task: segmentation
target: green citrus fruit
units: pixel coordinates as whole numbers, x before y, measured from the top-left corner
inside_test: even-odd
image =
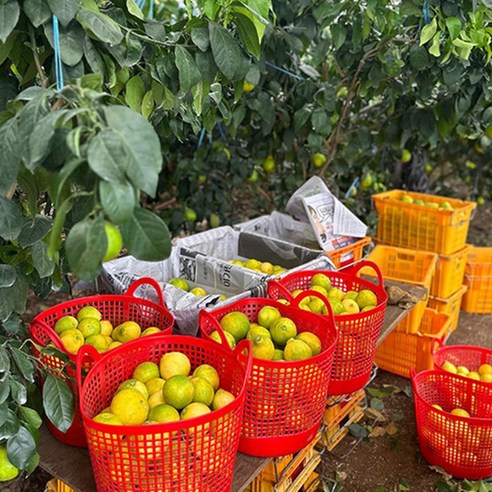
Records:
[[[234,395],[230,392],[221,388],[220,388],[216,391],[212,405],[213,410],[217,410],[221,408],[235,400],[235,399]]]
[[[327,159],[325,155],[321,153],[316,153],[312,155],[311,156],[311,163],[312,163],[314,167],[319,168],[323,166],[326,163]]]
[[[251,341],[252,345],[252,357],[266,360],[270,360],[273,358],[275,351],[275,347],[273,342],[271,338],[262,335],[258,335]]]
[[[145,383],[150,380],[155,378],[159,378],[160,374],[158,365],[149,361],[145,361],[147,362],[140,363],[134,370],[132,377],[133,378]]]
[[[295,323],[290,319],[285,317],[281,317],[273,323],[270,329],[272,339],[277,346],[283,347],[290,338],[294,338],[297,334],[297,328]]]
[[[367,306],[376,306],[377,304],[377,297],[374,292],[368,289],[364,289],[359,292],[359,293],[356,299],[356,301],[360,309],[362,309],[366,307]]]
[[[270,173],[274,171],[276,167],[276,165],[275,160],[272,155],[268,155],[265,159],[262,164],[263,168],[266,173]]]
[[[194,388],[194,394],[193,401],[202,403],[208,406],[211,406],[215,394],[214,389],[210,383],[205,379],[201,377],[195,376],[191,378]]]
[[[296,339],[290,339],[286,344],[284,351],[284,357],[286,361],[294,361],[306,359],[312,357],[313,353],[310,347],[307,343],[302,340]]]
[[[94,318],[84,318],[80,320],[77,329],[81,331],[84,337],[87,338],[92,335],[100,334],[101,330],[100,322]]]
[[[197,219],[197,215],[195,211],[193,209],[186,207],[184,211],[184,218],[186,221],[195,222]]]
[[[311,287],[315,286],[319,286],[323,287],[326,291],[329,291],[331,287],[331,282],[328,276],[322,273],[319,273],[312,276],[311,281]]]
[[[270,328],[272,324],[276,321],[281,318],[281,314],[278,309],[272,306],[264,306],[259,310],[257,317],[258,324],[266,328]]]
[[[193,401],[194,395],[194,386],[191,380],[187,376],[181,375],[175,375],[166,380],[166,382],[163,387],[164,400],[178,410],[182,409]]]
[[[230,348],[234,348],[236,345],[236,341],[234,337],[230,332],[224,331],[224,334],[227,341],[230,347]],[[222,343],[222,340],[218,331],[214,330],[210,335],[210,338],[216,342],[220,344]]]
[[[161,357],[159,368],[160,366],[160,373],[161,377],[167,381],[170,378],[177,375],[188,376],[190,372],[191,368],[191,364],[189,358],[184,354],[180,352],[175,351],[173,352],[168,352]]]
[[[196,367],[193,373],[193,377],[197,377],[202,378],[208,381],[212,386],[215,392],[219,387],[220,381],[219,375],[216,369],[212,366],[208,364],[203,364]]]
[[[1,444],[0,449],[0,481],[8,481],[12,480],[17,477],[19,473],[19,469],[14,466],[10,461],[7,455],[7,451],[5,446]]]
[[[295,338],[304,342],[309,346],[312,352],[312,355],[316,355],[320,353],[322,349],[321,341],[318,336],[313,333],[305,331],[298,334]]]
[[[404,149],[402,150],[401,159],[400,159],[402,163],[407,163],[411,161],[412,157],[412,156],[411,152],[407,149]]]
[[[224,331],[229,332],[234,338],[237,343],[239,341],[245,337],[250,327],[250,323],[248,317],[244,314],[240,312],[230,312],[221,318],[220,324]]]
[[[180,415],[178,411],[172,406],[168,404],[159,404],[150,409],[149,414],[149,420],[156,422],[161,423],[171,422],[180,420]]]
[[[83,319],[84,318],[94,318],[98,320],[99,322],[102,318],[102,315],[95,307],[91,306],[85,306],[79,310],[77,314],[77,320],[79,321]]]
[[[138,391],[147,399],[148,399],[149,395],[147,388],[144,383],[136,379],[130,379],[126,380],[120,384],[116,392],[118,392],[124,389],[134,389]]]
[[[137,389],[127,388],[119,391],[115,394],[111,402],[111,413],[120,418],[124,425],[136,425],[143,424],[147,419],[149,411],[149,406],[146,398]]]
[[[68,330],[69,329],[76,329],[78,325],[78,321],[75,317],[68,315],[67,315],[57,320],[57,321],[54,328],[56,332],[56,333],[60,334],[64,331]]]
[[[172,278],[167,282],[177,288],[184,290],[188,292],[190,289],[190,287],[188,283],[185,279],[179,278]]]
[[[104,226],[107,239],[107,247],[106,252],[102,260],[103,262],[107,262],[117,257],[121,250],[123,245],[123,239],[120,231],[118,227],[110,222],[105,221]]]

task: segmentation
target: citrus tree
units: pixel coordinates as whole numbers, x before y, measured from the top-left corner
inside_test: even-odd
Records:
[[[158,2],[151,13],[148,6],[141,10],[134,0],[103,2],[91,0],[1,0],[0,11],[0,197],[0,445],[6,444],[8,458],[16,468],[32,471],[37,464],[36,442],[41,421],[29,396],[33,391],[35,362],[20,316],[25,312],[28,291],[45,298],[52,290],[67,287],[66,274],[73,273],[80,279],[93,280],[100,272],[101,262],[117,255],[122,245],[138,259],[153,261],[169,256],[171,239],[165,222],[145,205],[156,196],[159,179],[167,179],[162,164],[169,161],[170,144],[206,129],[211,130],[218,121],[231,121],[234,106],[240,101],[245,79],[257,80],[252,60],[260,56],[260,44],[272,10],[269,0],[247,0],[221,3],[204,0],[180,8],[180,2]],[[63,430],[69,426],[74,400],[67,387],[55,378],[44,386],[44,409],[49,418]]]

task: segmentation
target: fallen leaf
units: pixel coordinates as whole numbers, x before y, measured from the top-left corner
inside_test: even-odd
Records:
[[[375,409],[370,407],[368,407],[364,412],[365,416],[371,419],[374,419],[378,421],[384,421],[387,419],[386,418],[382,413]]]
[[[386,433],[391,436],[397,433],[398,431],[398,429],[395,423],[394,422],[390,422],[385,428]]]
[[[386,432],[384,428],[380,426],[376,426],[372,431],[369,435],[370,438],[376,437],[380,437],[386,434]]]

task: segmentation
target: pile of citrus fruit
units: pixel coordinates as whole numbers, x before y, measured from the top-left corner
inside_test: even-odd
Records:
[[[281,361],[295,361],[309,358],[320,353],[322,349],[321,341],[315,334],[305,331],[300,333],[295,323],[289,318],[283,317],[278,309],[272,306],[264,306],[258,311],[256,322],[250,322],[249,318],[241,312],[231,312],[223,316],[219,322],[232,349],[242,339],[249,339],[252,344],[252,354],[254,358]],[[220,343],[221,339],[217,330],[210,334],[211,338]]]
[[[184,278],[174,277],[167,282],[175,287],[190,293],[198,297],[207,295],[207,292],[201,287],[197,287],[191,288],[188,282]]]
[[[451,373],[456,374],[472,379],[480,381],[488,382],[492,382],[492,365],[488,364],[483,364],[479,366],[477,370],[470,370],[465,366],[456,366],[449,361],[445,361],[442,365],[441,368],[446,371]]]
[[[426,202],[420,199],[413,199],[410,195],[404,194],[400,197],[400,201],[407,203],[424,206],[431,208],[446,210],[454,210],[451,204],[447,201],[439,203],[433,202]]]
[[[265,274],[270,275],[278,275],[285,272],[286,270],[285,268],[279,265],[274,265],[269,262],[262,262],[258,260],[254,259],[249,259],[245,261],[236,259],[232,259],[234,260],[229,260],[230,263]]]
[[[337,287],[333,287],[329,277],[322,273],[317,273],[311,278],[309,290],[313,290],[319,292],[329,303],[335,316],[351,314],[368,311],[376,307],[377,303],[377,297],[375,293],[368,289],[363,289],[359,291],[351,290],[346,292]],[[319,314],[327,314],[327,309],[325,303],[319,297],[313,296],[307,296],[300,301],[299,308]],[[302,288],[291,292],[294,298],[303,292]]]
[[[76,316],[66,315],[58,319],[55,324],[54,329],[59,336],[65,348],[69,353],[76,354],[81,347],[85,344],[94,346],[99,352],[104,352],[112,349],[126,342],[140,337],[158,333],[162,330],[156,327],[148,327],[142,330],[142,327],[134,321],[126,321],[114,327],[111,321],[102,319],[102,315],[100,311],[92,306],[84,306],[77,312]]]
[[[209,364],[198,365],[191,373],[191,364],[188,356],[180,352],[175,351],[164,354],[158,363],[150,361],[140,363],[133,371],[132,378],[122,382],[113,396],[109,407],[104,410],[94,417],[94,421],[115,425],[137,425],[173,422],[192,418],[207,414],[214,410],[218,410],[233,401],[235,397],[232,393],[220,387],[220,379],[217,370]]]

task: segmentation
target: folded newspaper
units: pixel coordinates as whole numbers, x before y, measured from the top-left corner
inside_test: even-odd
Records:
[[[329,251],[345,246],[366,235],[368,227],[359,219],[332,194],[322,179],[317,176],[313,176],[296,191],[289,200],[286,206],[286,211],[295,218],[301,221],[311,223],[318,242],[322,249]]]

